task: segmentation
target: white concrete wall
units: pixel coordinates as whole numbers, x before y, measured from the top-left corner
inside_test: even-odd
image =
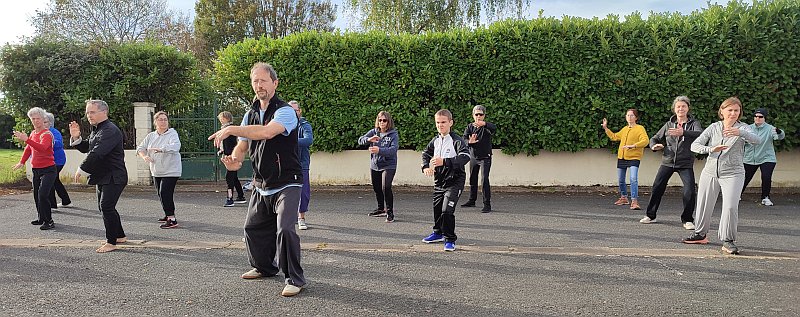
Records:
[[[498,186],[567,186],[616,185],[616,156],[604,149],[569,153],[553,153],[541,151],[539,155],[530,157],[523,155],[511,156],[495,151],[491,173],[491,184]],[[316,152],[312,154],[311,165],[311,182],[315,184],[344,185],[370,184],[369,163],[369,154],[366,150],[335,153]],[[419,152],[408,150],[400,150],[398,169],[394,182],[397,185],[432,185],[432,179],[423,176],[420,170],[421,156]],[[773,178],[773,187],[800,187],[800,150],[790,152],[782,152],[778,154],[778,162]],[[660,164],[660,152],[655,153],[646,151],[640,167],[639,180],[640,186],[650,186]],[[86,156],[76,150],[67,149],[67,163],[61,175],[72,175]],[[136,170],[139,160],[134,150],[125,150],[130,184],[138,184]],[[697,179],[706,161],[696,161],[695,172]],[[760,186],[760,174],[757,173],[749,186]],[[679,178],[676,174],[670,181],[670,185],[682,185]]]

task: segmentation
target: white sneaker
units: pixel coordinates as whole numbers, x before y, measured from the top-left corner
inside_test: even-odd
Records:
[[[289,297],[294,296],[298,294],[302,291],[302,287],[294,286],[296,285],[287,284],[281,293],[281,295],[285,297]]]
[[[307,224],[305,220],[306,219],[298,219],[297,223],[298,225],[298,229],[301,230],[307,230],[308,228]]]
[[[253,268],[253,269],[241,275],[241,278],[246,279],[256,279],[264,277],[262,276],[264,275],[255,268]]]
[[[72,206],[71,202],[70,204],[68,204],[58,203],[57,206],[59,208],[71,208]]]
[[[648,217],[643,217],[639,222],[643,224],[648,224],[657,223],[657,221],[656,219],[652,219]]]
[[[687,230],[695,230],[696,228],[693,222],[685,222],[683,225],[683,227]]]
[[[761,200],[761,204],[765,206],[772,206],[774,205],[769,198],[770,197],[765,197],[765,198]]]

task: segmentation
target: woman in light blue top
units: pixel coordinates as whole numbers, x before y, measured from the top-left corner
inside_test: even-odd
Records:
[[[769,197],[771,189],[772,176],[777,161],[773,143],[774,140],[781,140],[785,138],[785,132],[765,122],[768,115],[768,109],[760,108],[754,112],[754,123],[750,125],[752,132],[757,135],[762,142],[758,144],[746,144],[744,157],[745,179],[743,191],[752,179],[757,170],[761,169],[761,204],[767,206],[772,206],[773,204]]]
[[[182,167],[180,151],[181,145],[177,131],[169,127],[169,120],[166,112],[161,111],[152,116],[156,130],[148,134],[137,149],[137,153],[144,161],[149,163],[151,173],[163,209],[165,214],[164,218],[158,220],[163,223],[160,228],[165,229],[174,228],[178,226],[175,216],[175,207],[173,197],[176,184],[182,172]]]

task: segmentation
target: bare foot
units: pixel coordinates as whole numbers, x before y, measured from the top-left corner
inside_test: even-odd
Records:
[[[108,243],[104,243],[101,247],[96,250],[97,253],[105,253],[117,250],[117,248],[115,245]]]
[[[121,237],[123,238],[117,238],[116,241],[118,243],[124,243],[128,241],[126,237]]]

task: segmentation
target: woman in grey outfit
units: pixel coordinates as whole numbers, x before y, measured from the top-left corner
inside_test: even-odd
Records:
[[[704,130],[701,134],[691,145],[691,150],[696,153],[709,155],[699,180],[697,204],[695,214],[695,230],[693,234],[682,241],[688,244],[707,244],[708,240],[706,236],[710,226],[711,218],[718,196],[722,193],[722,205],[718,233],[719,239],[723,242],[722,251],[731,254],[739,254],[739,249],[734,243],[737,237],[738,215],[738,207],[745,178],[745,173],[743,162],[745,143],[757,144],[761,141],[752,133],[749,126],[739,121],[742,113],[742,104],[738,98],[732,97],[725,100],[720,106],[718,114],[722,120],[714,123]]]

